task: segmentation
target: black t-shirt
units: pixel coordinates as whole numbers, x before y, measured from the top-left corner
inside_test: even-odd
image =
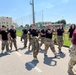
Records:
[[[11,36],[13,39],[16,38],[16,30],[14,29],[10,29],[9,32]]]
[[[33,29],[30,34],[33,36],[38,36],[38,31]]]
[[[53,31],[51,29],[47,29],[49,30],[46,30],[46,38],[52,39],[52,37]],[[51,33],[48,32],[51,31]]]
[[[27,30],[31,33],[32,29]]]
[[[28,32],[28,30],[26,29],[21,30],[23,31],[23,34],[27,34]]]
[[[69,38],[73,38],[72,37],[74,30],[75,29],[69,29],[69,31],[67,31],[71,34],[69,34]]]
[[[9,32],[2,30],[0,33],[2,37],[2,40],[8,40],[8,33]]]
[[[41,33],[45,35],[41,35],[41,37],[45,37],[46,35],[46,30],[42,29],[41,32]]]
[[[64,30],[62,29],[57,29],[57,35],[59,36],[63,36]]]

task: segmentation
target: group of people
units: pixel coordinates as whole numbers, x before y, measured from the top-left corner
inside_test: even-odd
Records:
[[[6,53],[10,52],[8,51],[11,50],[12,50],[12,42],[14,44],[16,52],[17,51],[18,51],[17,47],[16,38],[16,30],[14,28],[14,24],[13,26],[12,24],[11,29],[7,29],[6,26],[2,26],[1,30],[0,31],[0,40],[2,40],[2,46],[1,48],[2,52],[1,53],[2,55],[5,48],[6,46]],[[10,49],[9,48],[10,46]]]
[[[58,28],[51,26],[53,25],[48,25],[47,27],[45,26],[42,27],[42,30],[38,30],[36,27],[36,25],[30,26],[30,29],[29,30],[25,29],[27,28],[23,29],[23,33],[21,38],[22,40],[22,37],[25,37],[25,39],[23,40],[27,40],[26,39],[25,35],[26,36],[28,33],[29,35],[29,44],[28,49],[29,51],[31,44],[32,46],[34,60],[37,60],[37,56],[39,52],[39,51],[41,48],[42,44],[46,45],[45,46],[44,52],[44,56],[47,56],[47,53],[49,46],[55,56],[56,59],[57,57],[57,53],[54,46],[55,43],[59,45],[58,46],[59,53],[62,53],[62,49],[61,49],[63,45],[64,41],[64,39],[63,41],[65,31],[63,26],[61,24]],[[68,40],[71,41],[72,45],[69,49],[70,55],[71,56],[68,67],[68,73],[74,75],[74,72],[72,71],[73,67],[76,63],[76,29],[74,24],[72,24],[69,29],[68,32]],[[26,41],[25,41],[24,42],[24,47],[26,47],[26,43],[25,45]],[[54,36],[54,41],[53,38],[53,34]]]
[[[61,24],[57,29],[54,25],[54,27],[51,25],[45,26],[44,24],[41,30],[39,28],[39,31],[34,23],[32,26],[31,24],[29,31],[26,27],[26,25],[22,31],[21,42],[24,38],[24,48],[28,47],[27,46],[27,41],[28,43],[27,39],[29,38],[29,41],[28,50],[30,50],[30,46],[32,46],[33,56],[34,60],[37,60],[37,56],[39,52],[39,49],[40,51],[42,45],[44,44],[45,48],[44,49],[44,56],[47,56],[48,49],[50,46],[50,48],[53,53],[55,58],[57,58],[57,52],[56,52],[54,44],[57,43],[58,45],[58,52],[61,53],[62,53],[62,47],[64,42],[63,39],[65,31],[63,26]],[[2,26],[2,29],[0,31],[0,36],[2,40],[2,54],[5,47],[6,45],[6,49],[7,53],[9,50],[9,46],[12,51],[12,44],[13,42],[16,50],[17,52],[18,50],[16,40],[16,31],[14,27],[14,24],[13,26],[12,24],[11,29],[8,29],[4,26]],[[68,31],[68,35],[69,41],[73,42],[72,43],[72,47],[71,45],[70,50],[71,59],[69,63],[68,73],[73,73],[72,70],[73,66],[76,64],[76,29],[74,24],[72,25],[71,25]],[[54,36],[54,41],[53,39]]]
[[[27,29],[25,26],[24,29],[22,31],[21,42],[23,37],[24,41],[24,47],[27,47],[27,34],[29,37],[29,43],[28,50],[30,50],[30,46],[32,46],[33,54],[34,59],[37,59],[37,54],[38,56],[39,51],[41,48],[42,44],[46,45],[45,46],[44,53],[45,56],[47,56],[47,53],[49,46],[50,48],[54,54],[56,59],[57,55],[57,53],[55,49],[53,40],[52,39],[54,34],[55,38],[57,36],[58,41],[58,45],[59,53],[62,53],[61,48],[63,45],[63,38],[64,30],[63,26],[59,26],[59,27],[57,30],[54,26],[54,30],[52,26],[53,25],[49,25],[46,27],[47,26],[43,26],[41,30],[38,30],[35,24],[29,27],[31,28],[28,30]]]

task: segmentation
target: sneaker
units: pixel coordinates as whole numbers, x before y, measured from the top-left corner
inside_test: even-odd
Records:
[[[59,51],[59,53],[64,53],[61,51]]]
[[[54,58],[57,58],[57,55],[55,55]]]
[[[24,46],[25,49],[27,46]]]
[[[17,47],[15,51],[18,51]]]

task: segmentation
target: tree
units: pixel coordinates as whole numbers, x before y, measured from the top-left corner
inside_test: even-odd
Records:
[[[23,28],[23,25],[20,25],[20,28]]]
[[[61,20],[60,20],[54,23],[59,24],[61,24],[59,23],[63,24],[64,27],[66,25],[66,21],[67,20],[63,19]]]
[[[62,23],[65,25],[66,25],[66,20],[62,19],[61,22]]]
[[[29,24],[24,25],[27,27],[28,30],[30,28]]]

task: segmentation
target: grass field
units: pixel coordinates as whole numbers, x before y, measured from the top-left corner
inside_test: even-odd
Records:
[[[69,35],[65,34],[64,41],[64,45],[66,46],[70,46],[71,44],[72,43],[68,40],[68,36]],[[17,30],[17,36],[21,36],[22,32],[21,30]]]
[[[65,34],[64,43],[64,45],[69,46],[71,45],[71,43],[69,39],[68,40],[68,36],[69,35]]]
[[[18,35],[16,36],[21,36],[22,34],[22,30],[17,30],[16,34]]]

